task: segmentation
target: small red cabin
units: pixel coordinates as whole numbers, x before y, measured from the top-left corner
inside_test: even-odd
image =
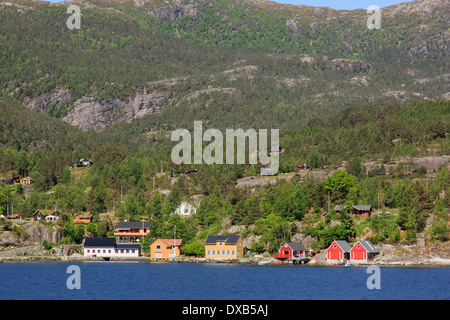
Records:
[[[273,257],[277,259],[288,259],[294,257],[304,257],[309,256],[309,251],[307,251],[305,247],[300,243],[292,242],[287,242],[280,248],[279,253],[280,254],[274,254]]]
[[[344,259],[348,260],[349,259],[351,247],[350,246],[345,240],[335,240],[329,247],[327,250],[327,260],[330,261],[343,261]]]
[[[375,249],[375,248],[373,244],[369,241],[358,240],[351,249],[350,252],[350,259],[353,261],[367,262],[380,253]]]
[[[370,217],[371,213],[371,206],[369,205],[354,205],[353,207],[352,205],[351,213],[359,217]],[[339,215],[345,207],[345,206],[342,207],[338,205],[336,205],[335,208],[335,213]]]

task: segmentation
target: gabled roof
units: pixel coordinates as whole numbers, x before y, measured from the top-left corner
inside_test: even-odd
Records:
[[[52,212],[51,215],[54,216],[61,216],[61,212],[58,210],[56,210]]]
[[[176,246],[181,246],[182,242],[182,239],[175,239],[175,242],[174,239],[159,239],[160,241],[164,243],[167,247],[175,245]]]
[[[370,211],[371,209],[371,205],[353,205],[352,208],[362,211]],[[345,208],[346,208],[346,206],[342,206],[342,208],[340,205],[336,205],[335,207],[335,211],[339,211]]]
[[[306,249],[301,243],[297,242],[287,242],[288,245],[292,250],[297,251],[307,251]]]
[[[358,243],[357,241],[353,247],[353,248],[359,243],[365,248],[368,253],[379,253],[375,248],[373,244],[369,241],[359,240]]]
[[[85,238],[84,245],[84,247],[114,247],[116,244],[116,239],[114,238]]]
[[[371,206],[369,205],[354,205],[353,208],[354,208],[361,211],[369,211],[371,210]]]
[[[151,228],[151,222],[121,222],[117,225],[116,229],[137,229],[142,228],[143,224],[144,226],[144,228]]]
[[[343,240],[336,240],[332,243],[335,243],[344,251],[342,252],[350,252],[351,248],[349,244],[348,245],[347,241]],[[329,246],[331,247],[332,244]]]
[[[140,245],[138,244],[116,244],[115,247],[117,249],[140,249]]]
[[[238,235],[209,235],[205,243],[206,244],[216,244],[216,242],[220,241],[225,242],[226,245],[231,244],[236,244],[240,236]]]

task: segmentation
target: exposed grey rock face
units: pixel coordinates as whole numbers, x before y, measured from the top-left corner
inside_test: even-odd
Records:
[[[363,72],[371,72],[373,71],[373,67],[369,64],[363,61],[358,60],[344,59],[335,59],[331,61],[332,69],[334,69],[342,71]]]
[[[23,225],[23,229],[27,234],[27,238],[25,242],[27,244],[41,244],[45,240],[52,243],[56,243],[62,239],[62,228],[57,226],[48,226],[42,223],[34,222]]]
[[[33,111],[43,113],[47,112],[48,108],[58,105],[65,102],[69,100],[73,97],[73,93],[69,90],[65,89],[58,89],[57,91],[50,93],[45,94],[38,97],[30,101],[24,101],[27,107]]]
[[[146,115],[160,112],[160,107],[157,105],[168,98],[168,93],[159,91],[147,92],[145,89],[136,93],[125,102],[119,99],[95,101],[92,97],[83,97],[75,101],[70,107],[68,112],[61,120],[85,130],[93,129],[98,131],[103,130],[111,126],[115,123],[128,122],[132,120]],[[70,91],[60,89],[55,92],[43,95],[36,98],[31,101],[26,102],[27,107],[34,111],[45,113],[51,107],[66,102],[71,99],[73,95]]]
[[[182,16],[191,16],[195,17],[198,13],[198,5],[202,3],[203,1],[192,2],[188,0],[177,0],[167,6],[163,7],[154,7],[147,13],[155,18],[160,19],[169,19],[172,23],[178,18]],[[153,4],[146,1],[135,0],[135,7],[145,7],[150,6]]]

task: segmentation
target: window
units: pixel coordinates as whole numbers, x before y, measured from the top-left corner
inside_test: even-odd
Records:
[[[161,247],[160,245],[156,245],[156,249],[158,250],[162,248]]]
[[[230,254],[230,250],[227,250],[227,254],[229,257]]]
[[[357,248],[360,248],[360,245],[357,245]]]
[[[207,252],[207,255],[210,255],[211,254],[209,249]]]
[[[222,250],[222,255],[225,255],[225,250]]]
[[[223,243],[222,241],[219,241],[219,245],[220,247],[224,244]]]
[[[232,250],[232,254],[234,257],[235,254],[235,250]]]
[[[89,253],[89,249],[88,248],[86,252]]]
[[[215,250],[212,250],[212,254],[214,257],[215,254]]]

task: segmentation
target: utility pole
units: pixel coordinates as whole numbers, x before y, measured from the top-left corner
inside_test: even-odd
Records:
[[[328,215],[330,212],[330,192],[328,192]]]
[[[378,211],[380,211],[380,195],[378,191]]]
[[[174,259],[176,256],[176,224],[174,227],[174,247],[173,245],[174,251]]]

